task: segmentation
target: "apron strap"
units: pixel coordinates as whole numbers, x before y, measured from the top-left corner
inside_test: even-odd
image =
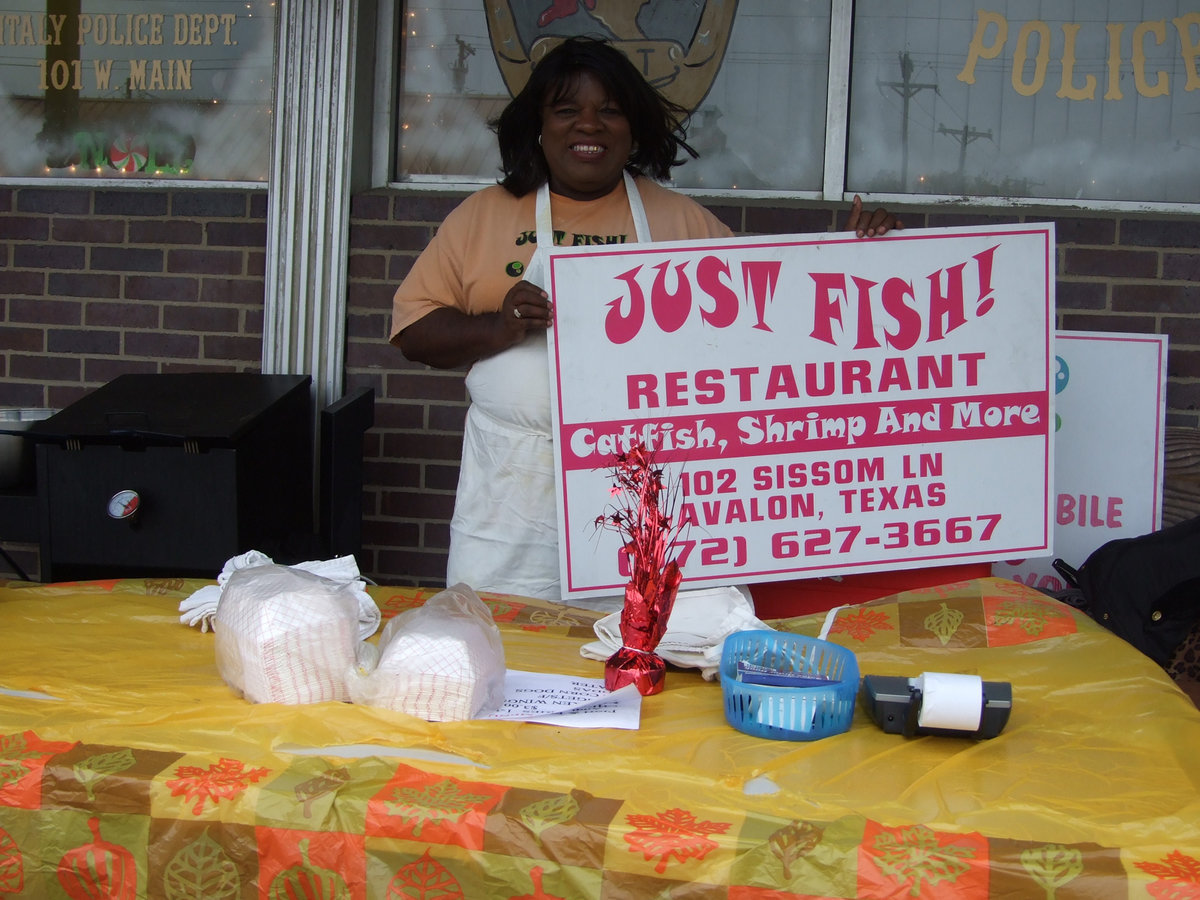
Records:
[[[547,181],[539,187],[536,197],[535,210],[537,241],[537,250],[547,252],[553,248],[553,231],[551,215],[549,186]],[[635,228],[635,237],[638,243],[650,242],[652,238],[643,202],[633,176],[625,169],[623,175],[627,196]]]
[[[550,189],[547,181],[540,186],[537,192],[535,206],[535,223],[537,239],[535,253],[539,252],[546,253],[553,247],[553,233],[551,212]]]
[[[633,176],[625,169],[623,173],[629,203],[634,222],[636,240],[640,243],[653,241],[643,202]]]

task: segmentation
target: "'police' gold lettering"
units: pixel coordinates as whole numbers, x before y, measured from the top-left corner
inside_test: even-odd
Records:
[[[1054,30],[1044,20],[1029,20],[1019,26],[1011,46],[1011,85],[1020,96],[1034,96],[1046,88],[1046,78],[1053,52]],[[1140,21],[1129,30],[1128,61],[1137,93],[1146,99],[1167,96],[1171,89],[1170,73],[1161,69],[1150,70],[1147,50],[1152,44],[1160,49],[1169,43],[1168,20]],[[1001,57],[1009,46],[1010,22],[1002,13],[979,9],[974,33],[968,47],[966,62],[956,78],[967,84],[975,84],[978,64]],[[1098,79],[1089,73],[1080,81],[1076,76],[1076,48],[1082,24],[1068,22],[1060,24],[1061,44],[1058,49],[1061,77],[1056,97],[1079,101],[1096,100]],[[1182,90],[1200,90],[1200,12],[1192,12],[1172,19],[1185,74]],[[1120,82],[1126,26],[1134,23],[1110,22],[1105,24],[1108,48],[1104,100],[1123,100]]]

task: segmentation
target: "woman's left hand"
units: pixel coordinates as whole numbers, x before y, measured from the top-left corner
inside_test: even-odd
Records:
[[[896,215],[881,207],[869,213],[864,213],[861,197],[856,194],[853,201],[847,223],[844,230],[849,231],[854,231],[858,237],[871,237],[883,235],[892,230],[902,230],[904,226]]]

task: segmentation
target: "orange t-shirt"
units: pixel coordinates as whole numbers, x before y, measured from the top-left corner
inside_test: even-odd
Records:
[[[507,291],[522,278],[536,247],[535,212],[536,191],[517,198],[499,185],[487,187],[466,198],[446,218],[394,295],[391,337],[436,308],[446,305],[471,315],[500,310]],[[556,246],[636,242],[635,229],[623,181],[608,196],[590,201],[577,201],[552,193],[551,210]],[[643,201],[652,237],[657,241],[731,237],[732,232],[699,203],[643,177],[635,180]]]

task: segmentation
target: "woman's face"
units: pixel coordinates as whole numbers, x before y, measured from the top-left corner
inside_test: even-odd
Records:
[[[633,141],[629,122],[624,113],[610,98],[599,80],[584,69],[578,73],[563,98],[542,105],[541,147],[550,173],[549,182],[551,190],[558,194],[580,200],[596,199],[611,192],[622,178],[622,171],[631,154]]]

